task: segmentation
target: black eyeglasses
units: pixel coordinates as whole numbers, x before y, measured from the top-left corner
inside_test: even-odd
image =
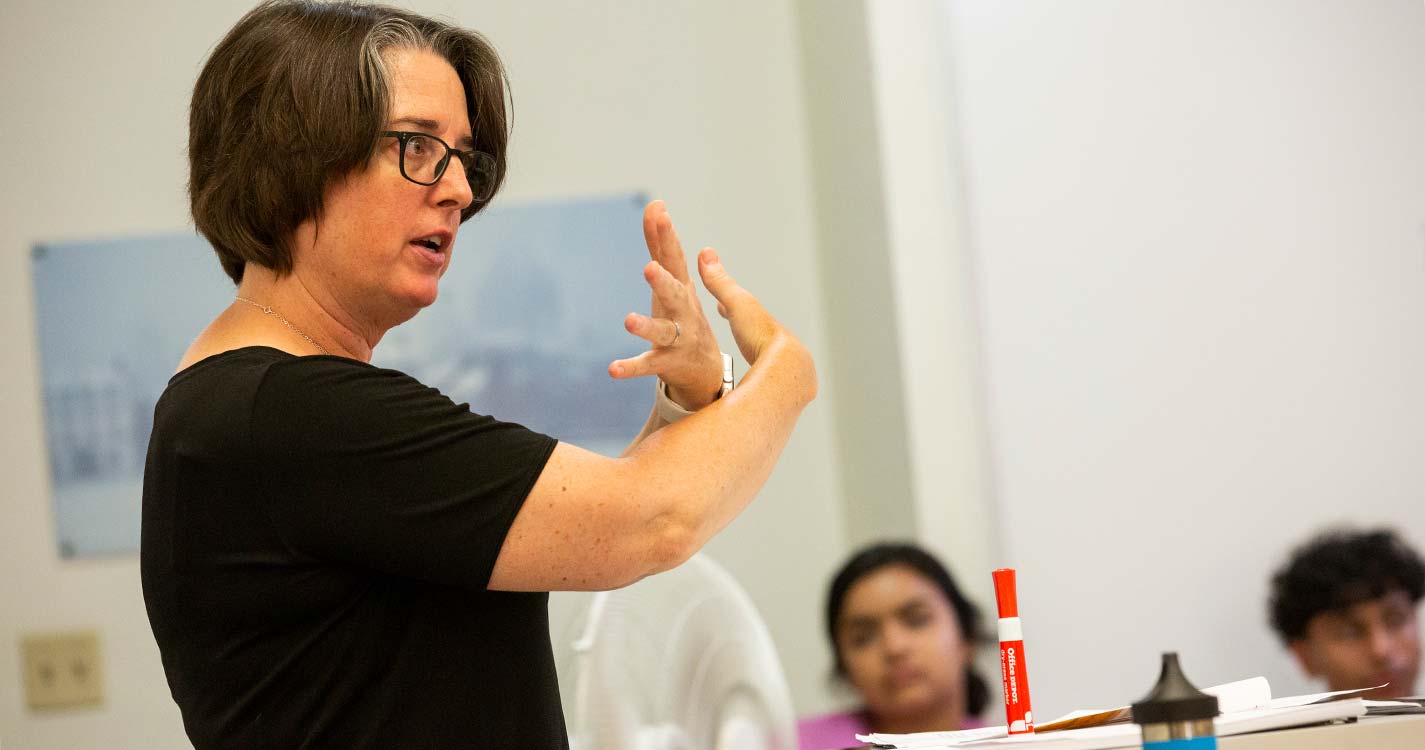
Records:
[[[412,182],[427,186],[434,185],[441,179],[453,154],[461,161],[471,188],[475,204],[484,203],[492,197],[495,178],[495,160],[490,154],[473,150],[463,150],[452,148],[439,138],[425,133],[404,131],[384,131],[381,136],[396,138],[400,145],[400,169],[403,177]]]

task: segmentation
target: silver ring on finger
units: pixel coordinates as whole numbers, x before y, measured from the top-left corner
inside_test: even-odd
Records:
[[[676,321],[672,321],[675,326],[675,335],[672,341],[665,346],[670,347],[676,345],[681,335],[681,325]]]

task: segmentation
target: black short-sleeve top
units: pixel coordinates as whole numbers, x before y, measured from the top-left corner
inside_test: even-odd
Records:
[[[549,640],[546,594],[496,592],[485,589],[506,534],[555,445],[552,438],[478,414],[400,372],[333,356],[299,357],[267,347],[249,347],[211,356],[174,376],[156,406],[143,489],[141,572],[145,602],[170,687],[190,738],[197,748],[345,748],[568,747]]]

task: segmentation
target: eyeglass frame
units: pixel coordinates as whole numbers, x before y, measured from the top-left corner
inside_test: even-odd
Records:
[[[456,155],[461,161],[471,188],[474,203],[485,203],[493,197],[494,174],[494,157],[486,152],[473,149],[455,149],[438,137],[427,133],[415,131],[383,131],[380,137],[392,137],[398,139],[399,153],[399,167],[401,175],[410,182],[424,186],[432,186],[438,183],[448,167],[452,153]],[[423,182],[412,177],[408,173],[405,166],[406,144],[413,137],[419,137],[431,140],[445,148],[446,152],[434,167],[435,175],[431,182]],[[477,192],[474,179],[481,176],[488,184]]]

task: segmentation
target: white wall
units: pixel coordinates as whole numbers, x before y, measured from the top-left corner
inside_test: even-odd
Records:
[[[884,251],[893,270],[894,293],[890,302],[896,314],[902,354],[901,379],[907,398],[907,435],[919,542],[941,555],[972,599],[990,607],[993,594],[990,573],[1000,555],[996,515],[987,478],[987,443],[982,405],[980,357],[972,274],[973,254],[969,239],[958,137],[946,61],[946,42],[936,4],[927,0],[868,4],[868,34],[873,56],[874,104],[880,136],[877,144],[884,164],[882,199],[888,217]]]
[[[1264,673],[1280,693],[1308,688],[1266,627],[1266,580],[1291,546],[1324,524],[1342,520],[1398,526],[1417,546],[1425,545],[1425,389],[1425,79],[1425,8],[1418,0],[1199,2],[1086,1],[1060,2],[946,2],[954,109],[967,194],[980,323],[993,486],[1003,523],[1004,563],[1018,566],[1036,710],[1042,719],[1078,707],[1123,704],[1152,685],[1159,651],[1178,649],[1190,678],[1204,684]]]
[[[7,366],[0,373],[0,509],[0,743],[9,748],[186,747],[177,711],[170,700],[142,606],[136,556],[66,562],[57,558],[49,506],[30,297],[28,251],[36,241],[104,237],[187,227],[184,156],[187,94],[206,52],[251,4],[162,1],[116,4],[42,0],[8,0],[0,25],[0,145],[0,325]],[[824,360],[828,337],[822,323],[796,19],[792,2],[621,2],[617,4],[522,0],[517,3],[411,3],[419,11],[442,13],[488,34],[505,57],[513,84],[516,111],[507,201],[641,190],[666,199],[689,247],[717,246],[731,270]],[[819,614],[824,579],[843,553],[839,489],[830,406],[835,400],[835,373],[822,369],[823,396],[807,413],[760,500],[711,545],[710,551],[742,580],[769,623],[802,711],[823,707],[825,656]],[[19,687],[19,636],[34,629],[97,627],[107,654],[108,702],[102,709],[45,715],[27,713]],[[629,273],[639,273],[642,247],[631,247]]]

